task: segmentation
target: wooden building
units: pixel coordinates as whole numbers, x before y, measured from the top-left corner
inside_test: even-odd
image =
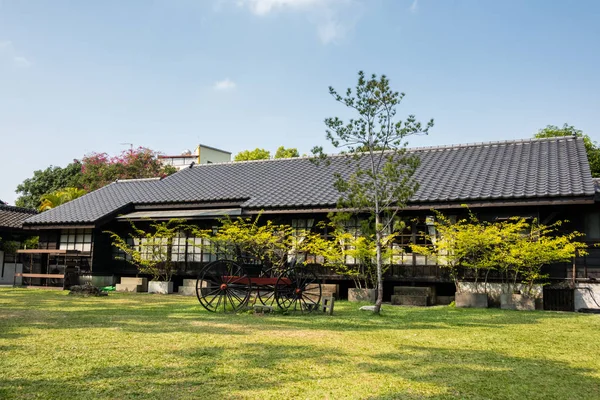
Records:
[[[40,231],[40,247],[46,249],[76,250],[81,255],[87,257],[91,273],[97,275],[131,276],[136,274],[135,267],[119,258],[119,254],[111,245],[106,229],[127,235],[130,221],[182,219],[210,228],[223,216],[250,216],[262,213],[264,218],[275,219],[301,229],[316,229],[316,223],[335,209],[339,194],[334,187],[334,173],[348,175],[351,171],[343,156],[335,156],[330,165],[316,165],[308,158],[282,159],[200,165],[184,169],[166,178],[118,181],[56,208],[28,218],[23,226]],[[401,214],[413,226],[399,235],[397,244],[407,250],[388,271],[385,285],[386,298],[390,295],[392,284],[435,284],[440,292],[453,292],[453,286],[444,270],[426,257],[411,253],[407,244],[423,242],[424,237],[420,232],[427,231],[426,219],[434,208],[454,216],[464,214],[466,205],[483,219],[492,220],[516,216],[533,217],[544,223],[568,219],[569,223],[565,228],[585,232],[589,242],[600,241],[600,216],[596,185],[591,175],[582,138],[564,137],[419,148],[409,150],[420,157],[421,163],[415,176],[421,186]],[[171,251],[172,259],[178,263],[177,279],[196,275],[203,265],[216,257],[188,244],[188,237],[173,244]],[[560,265],[548,267],[553,280],[578,279],[582,281],[600,278],[600,250],[592,248],[589,256],[576,260],[576,265]],[[322,278],[347,286],[351,284],[342,277],[329,275]]]

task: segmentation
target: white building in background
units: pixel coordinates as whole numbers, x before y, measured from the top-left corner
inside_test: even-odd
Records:
[[[163,155],[159,156],[159,160],[166,165],[170,165],[180,170],[189,167],[192,162],[196,164],[206,164],[227,162],[231,161],[231,153],[229,152],[212,147],[200,144],[198,145],[193,153],[189,150],[184,151],[181,155],[169,156],[171,155]]]

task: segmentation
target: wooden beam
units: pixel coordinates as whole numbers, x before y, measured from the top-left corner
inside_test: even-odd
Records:
[[[16,273],[13,275],[17,277],[30,278],[45,278],[60,279],[64,279],[65,275],[63,274],[47,274],[27,273]]]
[[[67,250],[51,249],[21,249],[16,251],[18,252],[16,253],[23,254],[47,254],[62,255],[67,254]]]

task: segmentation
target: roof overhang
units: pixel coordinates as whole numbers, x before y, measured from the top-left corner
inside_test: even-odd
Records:
[[[161,220],[180,219],[190,220],[212,219],[229,216],[241,216],[242,212],[241,208],[232,208],[228,209],[200,209],[160,210],[136,211],[126,214],[118,216],[116,219],[120,221]]]

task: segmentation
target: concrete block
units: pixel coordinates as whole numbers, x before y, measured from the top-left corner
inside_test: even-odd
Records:
[[[519,310],[523,311],[524,310],[531,311],[536,309],[535,299],[531,297],[526,296],[519,294],[501,294],[501,308],[504,309]]]
[[[429,302],[428,300],[428,296],[419,296],[397,295],[391,295],[391,305],[399,305],[422,306],[427,306]]]
[[[186,296],[196,296],[196,287],[194,286],[179,286],[178,289],[178,294]]]
[[[353,288],[348,290],[348,300],[352,302],[358,302],[365,301],[375,303],[377,295],[376,289],[359,289]]]
[[[130,284],[117,284],[116,287],[116,291],[119,292],[140,292],[144,291],[141,289],[143,289],[142,285]]]
[[[456,307],[463,308],[488,308],[488,295],[484,293],[456,293],[455,297]]]
[[[148,282],[147,278],[133,277],[121,277],[120,282],[121,284],[130,285],[137,285],[141,286],[141,292],[147,292],[148,290]]]
[[[436,304],[439,305],[448,305],[455,301],[455,297],[453,296],[437,296],[437,299]]]
[[[196,285],[197,279],[184,279],[183,282],[183,286],[190,287],[194,287],[195,289]]]
[[[167,294],[173,293],[173,282],[151,281],[148,285],[148,293]]]

